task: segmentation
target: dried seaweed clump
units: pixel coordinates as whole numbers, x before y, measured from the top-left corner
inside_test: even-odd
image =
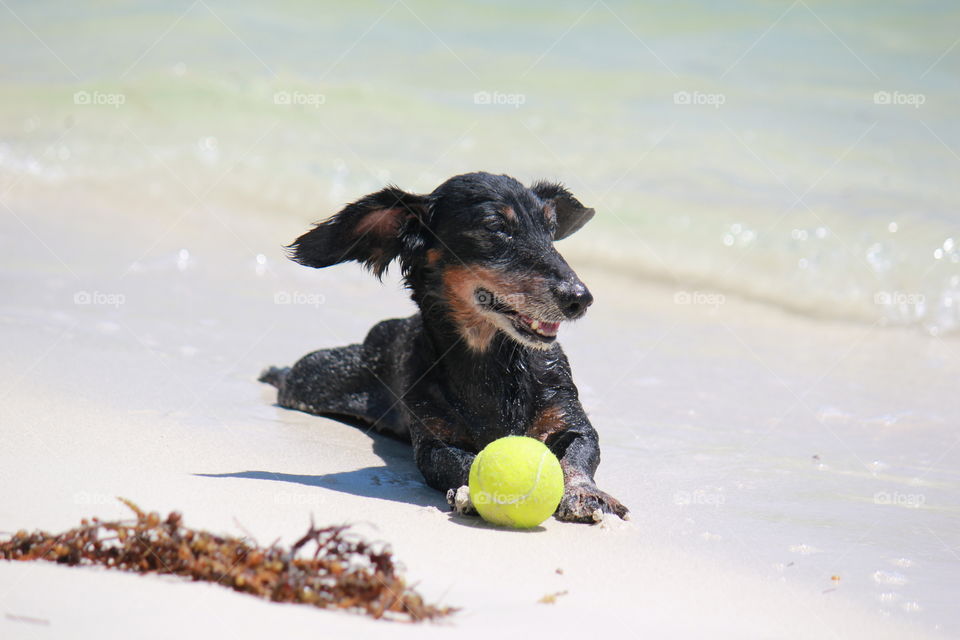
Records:
[[[57,535],[41,532],[18,531],[10,540],[0,542],[0,559],[25,561],[44,560],[70,565],[98,565],[139,573],[173,574],[218,584],[274,601],[308,604],[323,608],[360,611],[373,617],[407,621],[423,621],[447,615],[455,609],[427,604],[397,573],[390,552],[346,533],[348,526],[315,527],[312,523],[307,533],[288,549],[274,545],[268,548],[260,547],[241,538],[225,537],[182,526],[181,515],[174,511],[163,521],[156,512],[146,513],[128,500],[120,499],[137,515],[135,520],[103,522],[96,518],[81,521],[81,526]]]

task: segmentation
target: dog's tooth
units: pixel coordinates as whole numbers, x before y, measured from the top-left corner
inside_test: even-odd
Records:
[[[531,328],[535,330],[539,329],[540,327],[540,321],[538,320],[533,320],[530,324]]]

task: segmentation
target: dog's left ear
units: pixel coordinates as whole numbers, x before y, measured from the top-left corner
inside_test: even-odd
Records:
[[[412,253],[423,240],[421,232],[426,224],[429,213],[429,197],[408,193],[392,185],[348,205],[337,214],[301,236],[288,247],[292,259],[303,265],[320,268],[351,260],[360,262],[380,278],[394,259]]]
[[[539,181],[531,187],[531,191],[543,200],[552,203],[556,211],[557,225],[553,240],[559,240],[569,236],[577,231],[593,218],[596,210],[584,206],[565,188],[560,184],[544,181]]]

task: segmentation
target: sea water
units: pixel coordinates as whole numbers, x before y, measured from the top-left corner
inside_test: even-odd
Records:
[[[2,22],[2,88],[0,160],[5,186],[35,182],[52,187],[81,183],[95,189],[129,189],[147,200],[217,182],[205,202],[242,203],[271,214],[324,218],[345,202],[392,181],[409,190],[429,191],[450,174],[478,169],[563,180],[597,215],[604,242],[587,256],[609,268],[746,296],[807,314],[884,324],[910,324],[941,335],[960,328],[960,132],[956,124],[960,51],[956,45],[957,6],[944,2],[882,6],[799,1],[791,3],[496,3],[364,2],[347,4],[186,2],[127,5],[10,3]]]

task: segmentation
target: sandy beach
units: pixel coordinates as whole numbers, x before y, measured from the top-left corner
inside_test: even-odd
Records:
[[[66,529],[87,516],[122,517],[118,494],[161,512],[180,510],[191,526],[291,543],[314,517],[318,523],[350,523],[366,538],[387,541],[425,597],[463,609],[442,623],[411,626],[261,601],[210,585],[34,564],[0,563],[4,637],[168,637],[173,634],[254,637],[270,634],[375,637],[549,633],[563,637],[599,632],[666,637],[922,637],[933,630],[879,614],[874,581],[842,532],[807,549],[800,529],[772,537],[739,516],[758,492],[822,490],[812,476],[830,474],[832,490],[873,501],[871,487],[908,487],[898,468],[866,485],[853,453],[821,433],[816,451],[795,443],[801,429],[833,427],[852,443],[858,436],[835,415],[776,419],[793,399],[785,386],[815,370],[811,362],[863,337],[890,352],[916,349],[922,336],[841,325],[811,329],[809,321],[730,299],[714,310],[673,303],[674,290],[581,272],[598,295],[595,309],[564,338],[588,409],[608,452],[597,476],[600,484],[633,508],[633,520],[588,526],[549,521],[533,532],[506,531],[448,514],[441,495],[425,487],[406,447],[343,424],[274,407],[272,390],[254,380],[263,364],[290,362],[309,349],[357,340],[375,320],[411,310],[394,277],[382,285],[351,265],[316,273],[285,261],[278,240],[295,232],[296,223],[233,215],[228,233],[214,215],[184,219],[166,234],[126,223],[125,212],[77,210],[72,199],[52,199],[39,210],[14,202],[18,217],[3,221],[4,251],[18,278],[5,277],[2,483],[8,496],[0,508],[2,528]],[[840,362],[826,389],[813,385],[814,407],[835,400],[852,413],[861,411],[846,392],[847,368],[865,369],[877,346]],[[874,397],[909,383],[910,373],[889,377],[879,372],[861,392]],[[735,469],[737,457],[765,459],[780,455],[777,475]],[[871,504],[882,531],[889,515],[916,512]],[[786,522],[805,519],[806,506],[781,506]],[[647,351],[647,358],[631,358],[632,371],[615,365],[623,352]],[[783,396],[776,403],[750,404],[751,394]],[[945,386],[957,361],[943,356]],[[931,497],[924,510],[955,510]],[[879,432],[896,442],[898,421]],[[73,301],[78,290],[92,294],[90,305]],[[554,604],[537,603],[542,596],[565,591]],[[814,453],[834,470],[815,471]],[[284,291],[302,304],[275,302]],[[744,374],[731,381],[728,366]],[[118,245],[111,226],[125,235]],[[570,250],[590,250],[587,241]]]

